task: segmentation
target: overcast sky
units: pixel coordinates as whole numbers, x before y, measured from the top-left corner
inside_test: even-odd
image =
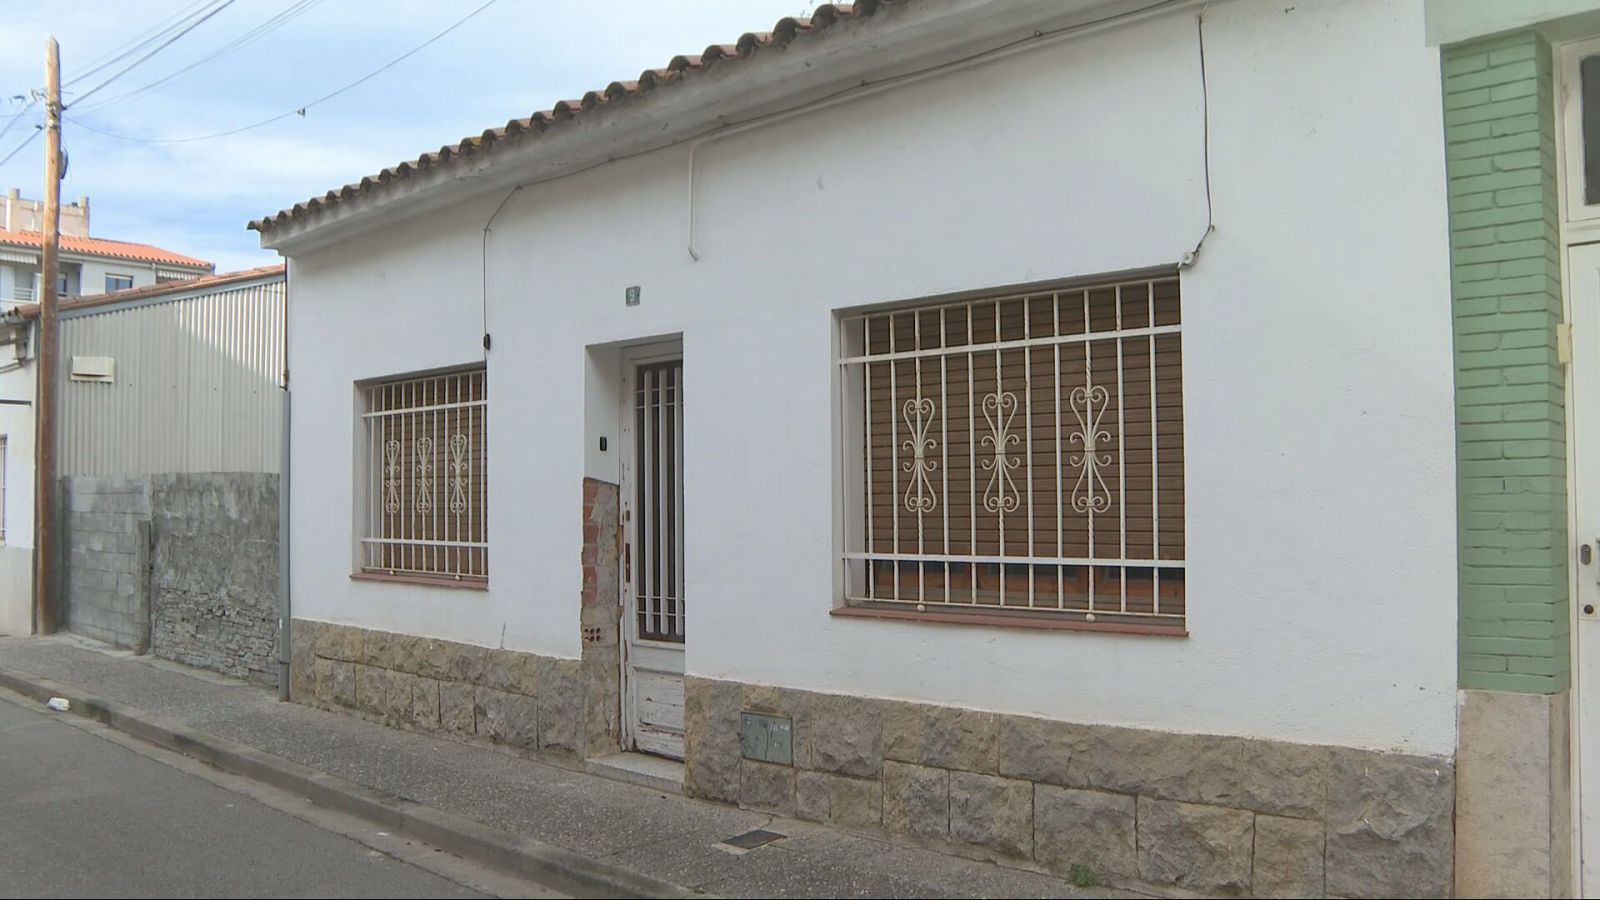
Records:
[[[816,3],[804,0],[499,0],[449,35],[371,80],[307,112],[242,134],[184,143],[149,143],[114,139],[90,132],[89,127],[144,140],[182,138],[225,131],[295,109],[361,77],[427,40],[479,6],[484,0],[238,0],[65,115],[64,144],[71,158],[62,198],[91,197],[91,229],[96,236],[151,243],[214,261],[220,271],[273,262],[244,223],[468,135],[663,64],[675,54],[697,53],[710,43],[730,43],[745,31],[768,30],[781,15],[802,15]],[[67,105],[141,55],[80,77],[93,64],[122,52],[148,30],[180,14],[207,6],[207,0],[0,0],[0,128],[25,105],[9,98],[42,87],[45,36],[59,39]],[[43,142],[37,139],[0,169],[0,188],[19,187],[25,197],[41,197]],[[246,45],[136,96],[122,97],[214,53],[281,13],[298,7],[298,15]],[[0,158],[10,152],[43,119],[37,104],[0,139]]]

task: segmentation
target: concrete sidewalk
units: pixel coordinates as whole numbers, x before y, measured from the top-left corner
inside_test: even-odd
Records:
[[[389,728],[349,716],[278,702],[270,691],[222,677],[95,646],[74,638],[0,638],[0,685],[35,696],[54,688],[78,699],[81,709],[125,731],[218,765],[296,789],[319,801],[373,817],[450,851],[560,886],[579,895],[677,895],[700,892],[723,896],[800,897],[1021,897],[1138,896],[1099,888],[1081,890],[1054,877],[910,848],[809,823],[706,803],[469,744]],[[722,842],[755,829],[777,832],[782,838],[743,853]]]

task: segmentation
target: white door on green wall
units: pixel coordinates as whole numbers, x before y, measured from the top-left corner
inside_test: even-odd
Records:
[[[1600,897],[1600,243],[1571,247],[1568,262],[1568,295],[1572,328],[1571,393],[1569,412],[1573,444],[1568,449],[1572,463],[1572,521],[1577,533],[1571,535],[1575,584],[1572,600],[1577,610],[1577,681],[1576,688],[1579,759],[1580,846],[1583,896]]]
[[[683,367],[681,353],[674,348],[668,352],[637,350],[624,358],[623,462],[622,501],[624,535],[622,588],[625,617],[623,712],[625,747],[682,760],[684,752],[685,601],[683,479]]]

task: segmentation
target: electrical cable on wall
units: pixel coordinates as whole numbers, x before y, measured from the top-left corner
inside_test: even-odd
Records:
[[[1197,34],[1200,83],[1202,91],[1202,153],[1203,177],[1206,207],[1206,226],[1195,246],[1184,254],[1178,266],[1180,270],[1192,267],[1196,261],[1205,241],[1215,229],[1214,220],[1210,165],[1209,114],[1209,93],[1207,81],[1203,25],[1206,7],[1203,7],[1197,18]]]

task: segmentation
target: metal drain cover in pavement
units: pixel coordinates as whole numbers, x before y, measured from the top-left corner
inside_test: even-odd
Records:
[[[751,850],[784,838],[787,835],[761,829],[756,829],[725,839],[720,843],[742,850]]]

